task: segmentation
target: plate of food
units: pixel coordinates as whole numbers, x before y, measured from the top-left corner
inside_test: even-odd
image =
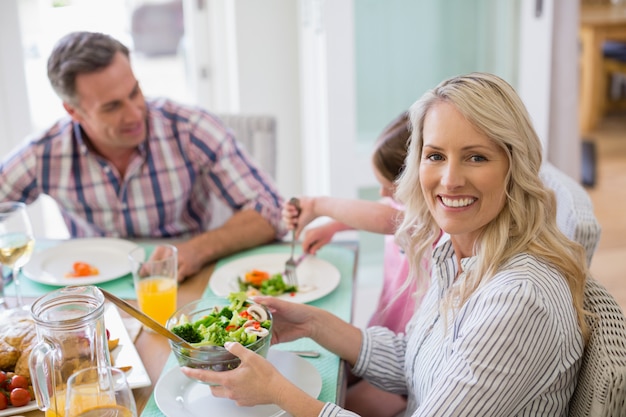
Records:
[[[30,372],[28,366],[30,348],[36,341],[35,324],[29,314],[3,314],[0,323],[0,385],[7,394],[0,393],[0,416],[11,416],[38,409],[35,399],[27,392],[33,387],[29,385]]]
[[[48,248],[33,254],[29,262],[22,269],[23,274],[28,278],[39,283],[56,286],[77,285],[93,285],[113,280],[125,276],[131,272],[127,253],[138,246],[134,243],[127,240],[112,238],[81,238],[66,241],[56,246]]]
[[[293,302],[305,303],[313,301],[328,295],[339,285],[341,278],[339,270],[333,265],[327,261],[313,256],[306,256],[295,269],[298,280],[298,285],[294,287],[288,286],[283,276],[286,260],[291,256],[287,253],[273,253],[269,254],[254,255],[234,260],[222,265],[213,272],[209,281],[209,287],[216,295],[225,297],[232,292],[246,291],[250,296],[263,294],[285,298]]]
[[[207,410],[211,410],[212,415],[235,417],[277,417],[287,413],[275,405],[261,405],[250,407],[238,407],[234,401],[224,398],[217,398],[212,395],[210,386],[190,379],[181,372],[179,367],[175,366],[162,374],[155,387],[154,394],[155,401],[159,409],[168,417],[177,417],[183,415],[191,417],[207,416]],[[288,379],[308,394],[316,398],[320,394],[322,386],[321,376],[316,368],[308,361],[293,353],[272,348],[268,353],[267,359]]]
[[[14,374],[29,377],[28,364],[30,345],[36,342],[36,331],[34,321],[28,316],[7,317],[0,325],[0,371],[12,378]],[[131,338],[115,306],[107,305],[105,311],[105,326],[108,331],[112,365],[124,369],[130,388],[136,388],[151,386],[151,381]],[[0,398],[0,417],[17,415],[38,409],[36,401],[33,397],[24,405],[16,406],[12,404],[13,399],[9,397],[10,401],[5,407]],[[19,354],[17,360],[9,361],[11,346],[18,350]],[[14,390],[7,385],[7,392]]]

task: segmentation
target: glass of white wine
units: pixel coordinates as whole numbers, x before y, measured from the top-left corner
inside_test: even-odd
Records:
[[[137,417],[136,406],[133,395],[123,371],[112,367],[90,367],[78,371],[71,375],[67,383],[67,392],[65,402],[65,417]]]
[[[29,261],[34,247],[34,240],[31,223],[24,203],[18,202],[4,202],[0,204],[0,263],[2,266],[10,269],[15,289],[15,293],[17,302],[17,309],[24,309],[19,278],[20,269]],[[4,293],[4,280],[0,287],[0,307],[10,311],[6,304]]]

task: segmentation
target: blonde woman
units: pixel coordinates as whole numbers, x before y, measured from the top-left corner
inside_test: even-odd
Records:
[[[378,326],[362,331],[317,308],[265,297],[257,298],[274,310],[274,341],[281,342],[309,336],[351,364],[353,373],[388,391],[408,395],[406,416],[566,416],[580,366],[586,332],[582,296],[586,274],[584,249],[564,236],[556,226],[554,195],[540,181],[541,145],[522,103],[510,84],[491,74],[475,73],[448,79],[424,95],[411,109],[412,136],[405,169],[399,180],[396,195],[405,206],[405,216],[397,234],[415,271],[422,256],[443,230],[450,237],[434,248],[431,287],[403,335]],[[240,405],[275,403],[295,417],[322,416],[354,416],[351,412],[308,396],[280,375],[269,362],[236,343],[227,348],[242,359],[242,367],[223,373],[186,369],[185,374],[221,385],[212,389],[215,396],[233,398]]]

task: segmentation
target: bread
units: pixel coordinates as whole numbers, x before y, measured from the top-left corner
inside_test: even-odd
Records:
[[[3,340],[0,340],[0,370],[6,371],[7,370],[13,370],[20,356],[20,352],[15,348],[7,343]]]
[[[28,349],[22,352],[20,356],[15,365],[14,372],[19,375],[21,375],[29,379],[30,378],[29,360],[32,346],[28,348]]]
[[[30,379],[30,373],[28,365],[31,350],[36,341],[36,331],[34,321],[28,317],[19,317],[17,318],[10,318],[0,325],[0,370],[7,372],[14,372],[27,378]]]

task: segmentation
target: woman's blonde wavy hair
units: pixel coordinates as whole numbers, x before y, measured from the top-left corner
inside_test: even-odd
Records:
[[[486,225],[473,246],[477,261],[474,268],[467,273],[465,280],[454,287],[454,292],[446,300],[458,300],[451,308],[458,309],[483,284],[491,279],[506,262],[518,253],[529,253],[552,265],[561,272],[568,284],[583,335],[587,335],[583,297],[587,270],[584,251],[581,245],[568,239],[559,229],[556,222],[556,200],[553,192],[545,187],[539,176],[542,159],[542,146],[523,103],[512,87],[498,76],[484,73],[473,73],[447,79],[422,96],[409,110],[412,130],[406,166],[397,183],[396,198],[405,205],[405,216],[396,233],[397,240],[406,251],[412,271],[420,269],[420,260],[439,237],[441,231],[428,209],[420,184],[419,172],[423,143],[422,133],[426,114],[436,103],[445,102],[452,104],[466,119],[503,149],[509,158],[509,169],[506,179],[506,199],[504,207],[494,220]]]

